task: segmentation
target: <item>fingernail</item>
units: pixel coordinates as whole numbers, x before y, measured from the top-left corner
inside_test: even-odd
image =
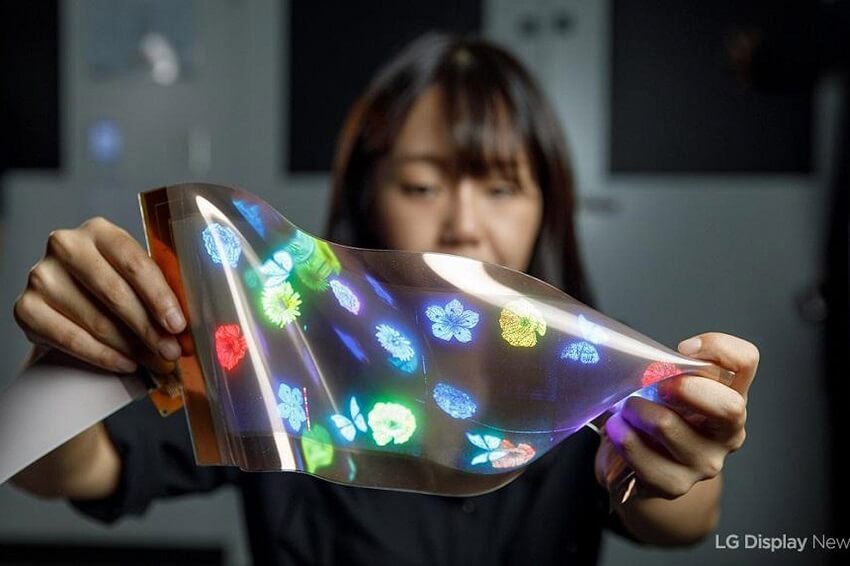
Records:
[[[158,350],[161,356],[165,359],[171,361],[175,360],[181,356],[181,349],[178,343],[171,339],[164,339],[159,342],[158,346]]]
[[[118,370],[124,372],[129,373],[135,371],[137,368],[137,364],[133,361],[128,358],[123,357],[119,357],[116,361],[116,366]]]
[[[185,325],[185,320],[182,314],[178,308],[173,307],[167,311],[165,318],[167,328],[171,331],[176,333],[182,331]]]
[[[692,355],[696,353],[700,350],[701,346],[701,339],[697,337],[693,337],[695,338],[690,338],[681,342],[678,346],[680,352],[686,355]]]
[[[617,445],[621,445],[626,433],[625,427],[626,426],[620,413],[614,413],[606,422],[605,429],[609,438]]]

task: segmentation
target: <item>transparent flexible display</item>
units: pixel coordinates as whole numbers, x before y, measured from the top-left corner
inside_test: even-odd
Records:
[[[286,470],[304,472],[335,482],[360,486],[464,496],[486,493],[511,482],[530,463],[627,396],[668,377],[688,372],[717,378],[724,370],[709,363],[685,357],[587,306],[538,279],[510,269],[453,255],[353,248],[323,240],[297,228],[271,206],[246,191],[212,184],[181,184],[140,194],[149,250],[181,300],[191,323],[183,337],[184,355],[177,364],[198,465],[234,465],[250,471]]]

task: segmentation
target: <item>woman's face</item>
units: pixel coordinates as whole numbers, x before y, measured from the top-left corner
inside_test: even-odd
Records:
[[[526,154],[518,155],[516,181],[503,178],[495,167],[480,178],[464,176],[452,179],[449,135],[444,124],[440,91],[432,87],[413,106],[387,159],[381,164],[376,199],[377,220],[385,246],[394,249],[451,253],[498,264],[523,271],[528,268],[535,240],[540,228],[542,213],[542,197],[540,189],[533,179]]]

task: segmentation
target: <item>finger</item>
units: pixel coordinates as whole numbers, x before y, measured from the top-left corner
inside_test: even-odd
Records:
[[[656,495],[668,499],[673,499],[687,493],[696,481],[695,475],[685,466],[663,456],[648,446],[633,427],[627,423],[619,413],[615,413],[605,422],[605,430],[614,447],[633,469],[638,480],[637,489],[641,492]]]
[[[95,230],[95,245],[104,257],[130,284],[151,312],[163,327],[173,333],[178,333],[184,330],[186,322],[176,296],[166,280],[161,270],[130,234],[111,224],[112,230]]]
[[[711,379],[699,376],[685,374],[659,381],[657,390],[661,402],[676,411],[693,425],[719,439],[737,435],[746,424],[747,414],[746,400],[735,390]],[[701,418],[695,420],[695,415]]]
[[[129,342],[119,330],[118,323],[97,306],[97,301],[88,291],[83,289],[58,263],[55,259],[47,258],[30,270],[29,287],[34,290],[54,309],[72,321],[86,329],[93,337],[125,355],[131,358],[132,350]]]
[[[91,241],[83,240],[74,244],[72,261],[66,256],[58,256],[63,265],[79,283],[89,291],[110,311],[119,317],[142,341],[151,350],[157,352],[167,360],[176,359],[180,354],[179,345],[172,336],[163,335],[149,316],[147,311],[133,289],[127,282],[100,253]]]
[[[52,308],[89,332],[94,338],[118,351],[126,357],[139,363],[159,374],[170,374],[174,369],[174,364],[148,348],[114,315],[98,305],[97,299],[87,290],[79,285],[55,259],[48,257],[37,264],[30,272],[28,288],[32,290]]]
[[[42,294],[48,304],[72,321],[87,330],[94,338],[111,347],[157,374],[166,375],[174,371],[175,365],[172,360],[166,359],[158,352],[153,352],[134,335],[123,322],[113,314],[96,305],[97,301],[87,289],[81,287],[64,269],[53,270],[49,268],[52,262],[45,260],[53,278],[51,289],[62,289],[61,293],[48,295]],[[164,340],[172,340],[177,341],[173,338],[165,337]]]
[[[620,413],[629,425],[650,437],[666,449],[672,458],[698,473],[703,480],[716,476],[722,468],[727,450],[701,435],[677,413],[666,406],[638,397],[629,397]]]
[[[136,363],[113,348],[99,341],[83,328],[70,320],[50,306],[34,293],[24,293],[15,304],[15,317],[26,321],[26,331],[31,340],[53,347],[93,365],[110,371],[129,373],[137,369]]]
[[[748,391],[755,376],[760,356],[759,351],[755,345],[743,339],[727,334],[715,332],[708,332],[681,342],[678,347],[681,353],[697,358],[714,362],[720,366],[735,373],[731,386],[746,399]]]

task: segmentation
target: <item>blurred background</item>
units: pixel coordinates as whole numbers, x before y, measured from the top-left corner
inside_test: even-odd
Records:
[[[850,536],[846,515],[847,493],[831,457],[848,427],[841,421],[839,404],[847,392],[847,369],[838,357],[847,352],[847,156],[844,82],[850,50],[847,1],[770,3],[736,0],[689,3],[666,0],[489,0],[429,2],[225,0],[41,0],[0,4],[2,79],[0,86],[0,285],[0,357],[6,364],[0,387],[12,380],[29,347],[13,320],[11,308],[52,229],[74,227],[93,215],[103,215],[144,241],[136,193],[185,180],[237,185],[262,197],[307,231],[322,234],[334,142],[346,111],[374,70],[410,39],[430,29],[477,33],[500,42],[524,60],[553,100],[566,132],[578,182],[580,242],[601,311],[672,347],[697,332],[720,331],[744,337],[761,348],[761,365],[750,395],[747,445],[727,461],[723,516],[717,535]],[[47,502],[0,485],[0,564],[128,563],[127,555],[154,564],[166,555],[185,564],[248,564],[247,549],[236,492],[226,489],[210,495],[158,502],[144,519],[125,519],[109,529],[88,521],[61,502]],[[601,563],[666,564],[826,564],[850,556],[845,552],[719,551],[714,537],[691,550],[644,550],[606,534]]]

